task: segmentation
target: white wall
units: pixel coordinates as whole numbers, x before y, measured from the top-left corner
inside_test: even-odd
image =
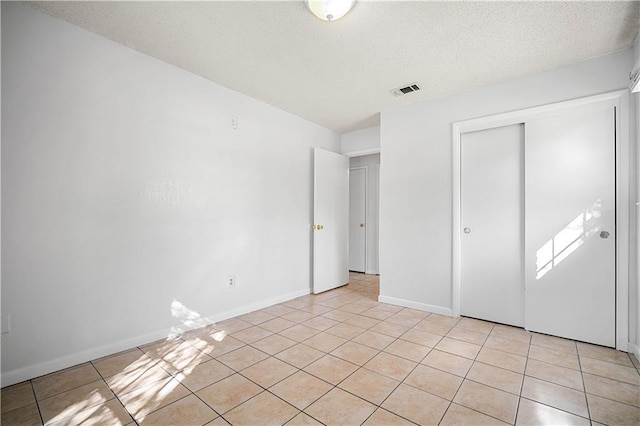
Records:
[[[446,314],[451,313],[452,301],[452,155],[451,126],[453,122],[567,100],[625,88],[628,83],[628,74],[634,58],[630,49],[625,51],[553,70],[472,90],[467,92],[384,111],[381,115],[381,155],[385,163],[381,171],[380,248],[381,300],[390,301]]]
[[[2,386],[165,336],[169,332],[219,319],[309,292],[312,202],[312,146],[340,151],[340,139],[336,133],[21,5],[2,2],[2,313],[11,315],[11,332],[2,339]],[[229,127],[231,114],[240,117],[237,131]],[[236,288],[226,287],[226,275],[235,274]],[[196,316],[190,320],[184,317],[185,307]]]
[[[350,168],[363,166],[367,167],[367,194],[366,217],[366,273],[371,274],[379,274],[379,176],[380,154],[370,154],[367,155],[350,158]]]
[[[380,152],[380,126],[376,126],[367,128],[347,133],[341,134],[341,151],[344,155],[351,156],[371,154]]]

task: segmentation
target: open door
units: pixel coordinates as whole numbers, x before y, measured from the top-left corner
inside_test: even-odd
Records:
[[[349,159],[345,156],[318,148],[314,148],[314,212],[313,237],[313,293],[320,293],[344,285],[348,283],[348,249],[349,227]]]

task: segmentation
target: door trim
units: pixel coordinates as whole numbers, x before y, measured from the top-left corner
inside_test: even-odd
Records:
[[[540,116],[568,108],[609,100],[613,100],[616,107],[615,117],[616,145],[615,149],[616,155],[615,173],[616,187],[616,287],[616,349],[629,352],[629,246],[630,180],[629,131],[629,97],[627,89],[602,94],[499,114],[467,120],[452,123],[453,176],[452,259],[452,312],[457,318],[460,314],[461,268],[461,146],[462,134],[469,132],[522,123]]]
[[[374,180],[376,187],[376,201],[375,210],[371,213],[376,215],[375,226],[373,233],[374,240],[377,244],[374,248],[375,258],[375,262],[374,264],[378,267],[366,272],[369,274],[379,275],[380,269],[380,239],[379,235],[380,213],[380,162],[375,163],[374,170],[378,179]],[[372,223],[371,221],[368,223]]]
[[[380,153],[381,151],[380,147],[375,147],[377,148],[372,148],[354,151],[343,153],[341,154],[350,158],[355,157],[367,155]]]
[[[368,202],[369,204],[368,187],[368,165],[363,165],[361,166],[355,166],[349,168],[349,176],[351,176],[351,170],[357,170],[364,169],[365,189],[364,188],[365,206],[364,216],[365,218],[365,226],[364,257],[364,271],[363,273],[367,274],[368,260],[368,252],[367,248],[368,236],[368,225],[369,219],[368,215],[369,211]]]

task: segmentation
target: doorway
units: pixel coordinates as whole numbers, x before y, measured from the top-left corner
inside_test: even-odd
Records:
[[[349,174],[349,271],[354,272],[366,273],[367,237],[366,229],[367,223],[367,166],[361,166],[359,167],[350,167]]]
[[[350,212],[349,235],[349,260],[350,282],[360,286],[366,286],[376,292],[376,299],[379,293],[379,206],[380,153],[351,157],[349,166],[350,172],[349,184],[350,188],[349,202]]]

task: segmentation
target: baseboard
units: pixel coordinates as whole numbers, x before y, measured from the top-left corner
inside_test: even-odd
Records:
[[[218,322],[293,299],[310,293],[310,289],[304,289],[268,299],[218,314],[205,317],[198,321],[197,325],[191,327],[177,326],[134,337],[87,350],[71,354],[41,363],[3,372],[0,379],[2,387],[18,383],[77,365],[122,351],[140,346],[190,330]]]
[[[256,303],[248,305],[216,315],[206,317],[207,325],[212,324],[231,318],[261,309],[306,295],[311,293],[310,289],[305,289],[268,299],[266,299]],[[197,328],[200,327],[188,327],[183,330],[178,331],[181,333],[190,329]]]
[[[433,313],[449,316],[453,316],[453,312],[451,308],[444,307],[435,305],[431,305],[399,298],[392,297],[380,295],[377,300],[381,302],[399,306],[401,306]]]
[[[83,351],[67,355],[48,361],[8,371],[2,373],[1,380],[1,386],[3,387],[42,376],[57,371],[75,366],[102,357],[149,343],[166,337],[170,335],[171,331],[169,328],[151,333],[120,341]]]

